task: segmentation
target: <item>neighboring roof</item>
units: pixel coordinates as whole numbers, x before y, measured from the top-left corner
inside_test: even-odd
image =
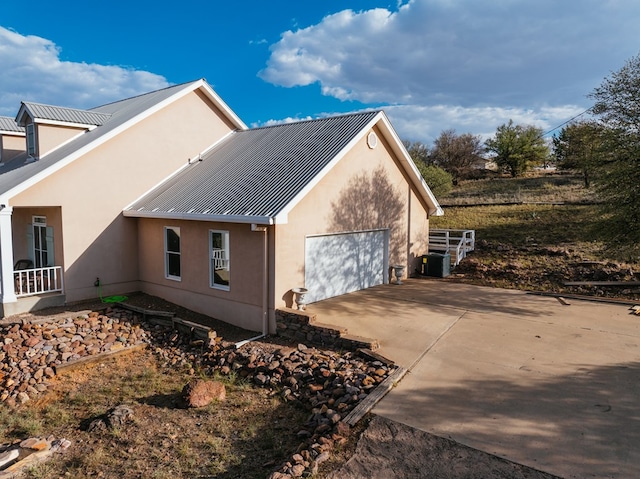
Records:
[[[9,117],[0,116],[0,134],[11,134],[16,135],[16,134],[24,136],[25,132],[24,127],[19,126],[13,118]]]
[[[288,212],[330,169],[345,153],[378,122],[389,123],[383,112],[373,111],[234,132],[202,156],[201,161],[195,161],[125,209],[125,216],[186,219],[267,224],[284,223]],[[439,205],[413,165],[413,174],[418,176],[415,182],[424,192],[433,211],[439,210]],[[397,139],[407,158],[406,150]]]
[[[23,126],[25,125],[25,115],[30,116],[36,122],[51,122],[92,126],[99,126],[104,124],[109,119],[111,115],[86,110],[82,110],[23,101],[16,118],[16,122]]]
[[[24,161],[23,157],[12,160],[0,169],[0,200],[5,203],[8,198],[17,194],[85,154],[126,129],[179,98],[195,90],[199,90],[218,106],[231,124],[241,129],[246,129],[246,125],[238,118],[203,79],[173,86],[88,110],[85,112],[101,116],[106,119],[103,124],[82,134],[43,156],[37,161]]]

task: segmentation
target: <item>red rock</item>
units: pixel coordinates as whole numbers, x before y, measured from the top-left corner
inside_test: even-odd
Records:
[[[196,379],[196,380],[191,381],[184,387],[182,392],[183,398],[189,407],[202,407],[208,405],[214,400],[223,401],[226,399],[226,388],[221,382]]]
[[[23,344],[27,347],[31,348],[32,347],[39,343],[39,342],[43,339],[37,336],[32,336],[25,340]]]
[[[42,438],[35,437],[24,440],[20,443],[20,448],[30,449],[38,451],[50,449],[51,445],[46,439]]]

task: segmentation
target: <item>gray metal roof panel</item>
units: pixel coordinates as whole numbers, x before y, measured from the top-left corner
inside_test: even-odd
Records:
[[[17,161],[17,158],[7,163],[0,171],[0,195],[7,192],[59,162],[111,132],[130,120],[182,90],[190,87],[196,81],[170,87],[92,109],[89,111],[111,115],[109,120],[100,126],[79,136],[36,161]]]
[[[25,128],[18,125],[14,118],[8,117],[0,116],[0,132],[21,133],[25,133]]]
[[[379,112],[368,112],[278,125],[235,132],[205,155],[130,206],[127,210],[134,214],[175,214],[203,215],[201,219],[223,216],[235,217],[242,216],[274,217],[280,212],[316,177]]]
[[[74,124],[99,126],[104,124],[110,118],[109,114],[95,112],[86,110],[82,110],[36,103],[30,102],[21,102],[34,119],[57,121]]]

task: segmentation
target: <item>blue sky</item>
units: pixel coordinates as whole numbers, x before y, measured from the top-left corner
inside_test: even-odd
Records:
[[[96,2],[33,0],[26,2],[7,2],[0,11],[0,115],[15,116],[22,100],[80,108],[88,108],[174,84],[204,77],[247,125],[255,126],[373,108],[384,108],[401,138],[430,144],[445,128],[489,137],[498,126],[509,121],[550,129],[592,106],[587,96],[609,74],[640,52],[640,3],[636,0],[414,0],[408,1],[336,0],[213,2],[186,0],[168,3],[147,0]]]

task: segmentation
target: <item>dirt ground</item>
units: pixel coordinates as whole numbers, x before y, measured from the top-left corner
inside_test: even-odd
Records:
[[[494,479],[551,479],[557,477],[500,458],[484,452],[464,446],[446,438],[442,438],[378,416],[370,415],[360,427],[356,428],[349,444],[336,454],[332,463],[326,465],[335,468],[333,472],[324,471],[325,479],[395,479],[439,478],[444,479],[469,479],[473,478]],[[133,295],[129,302],[148,309],[174,311],[184,319],[208,324],[217,328],[218,334],[229,339],[239,340],[250,333],[216,321],[159,299],[145,295]]]
[[[505,460],[487,453],[462,445],[448,439],[439,437],[378,416],[373,416],[358,441],[356,449],[350,459],[342,466],[327,475],[325,479],[416,479],[421,478],[456,479],[553,479],[555,476]]]
[[[525,478],[551,478],[555,477],[497,457],[377,416],[369,415],[354,429],[348,444],[335,451],[331,459],[321,467],[317,477],[331,479],[368,478],[372,479],[415,478],[484,478],[488,479]],[[203,419],[198,415],[186,419],[185,412],[177,410],[178,418],[174,423],[167,415],[167,406],[163,401],[173,401],[175,394],[170,390],[162,397],[150,398],[139,407],[151,410],[159,409],[165,417],[156,419],[149,411],[139,411],[135,430],[144,430],[144,436],[123,435],[102,438],[116,444],[125,455],[130,455],[151,431],[155,446],[166,451],[177,450],[176,454],[183,461],[190,461],[201,451],[183,441],[188,439],[190,430],[200,434],[205,431]],[[251,333],[176,306],[160,299],[141,294],[133,294],[127,302],[149,309],[177,312],[178,317],[212,326],[218,334],[229,340],[238,341],[250,337]],[[300,419],[291,417],[291,411],[285,412],[277,408],[264,419],[264,426],[270,422],[279,426],[263,440],[268,442],[283,434],[294,440],[295,425]],[[256,404],[263,411],[270,400],[266,397],[251,401],[246,396],[249,391],[238,391],[239,404],[229,404],[222,416],[213,416],[214,437],[237,439],[232,431],[225,431],[222,435],[218,434],[223,424],[222,417],[235,414],[231,408],[240,406],[245,411],[248,404]],[[100,437],[80,437],[92,452],[83,457],[75,457],[77,472],[95,467],[87,463],[106,460],[94,456],[102,450]],[[94,397],[95,391],[89,393],[77,384],[75,393],[65,399],[77,401],[84,415],[90,410],[101,412],[109,405],[88,404],[84,398],[81,402],[75,395]],[[245,451],[245,463],[249,457],[259,465],[254,472],[267,471],[275,465],[252,448]],[[234,464],[227,472],[209,470],[207,477],[234,477],[242,467],[228,456],[224,462]],[[133,388],[140,381],[147,382],[150,378],[148,368],[143,371],[131,371],[132,376],[124,380]],[[54,316],[72,308],[67,307],[39,312],[36,316]],[[99,309],[103,304],[98,302],[77,304],[76,309]],[[175,477],[185,477],[178,471],[169,469],[163,472],[169,475],[179,473]],[[140,471],[144,470],[143,463],[133,461],[134,466]],[[94,388],[103,383],[94,380],[86,383]],[[124,386],[119,384],[113,392],[119,396]],[[238,437],[238,444],[247,445],[246,438]],[[225,456],[230,452],[217,449],[215,453]],[[293,424],[285,425],[285,416],[290,416]],[[282,452],[291,448],[282,443]],[[128,477],[124,471],[119,471],[120,477]],[[103,379],[111,376],[102,371]],[[109,368],[110,373],[119,368]],[[47,472],[56,471],[56,466]]]

